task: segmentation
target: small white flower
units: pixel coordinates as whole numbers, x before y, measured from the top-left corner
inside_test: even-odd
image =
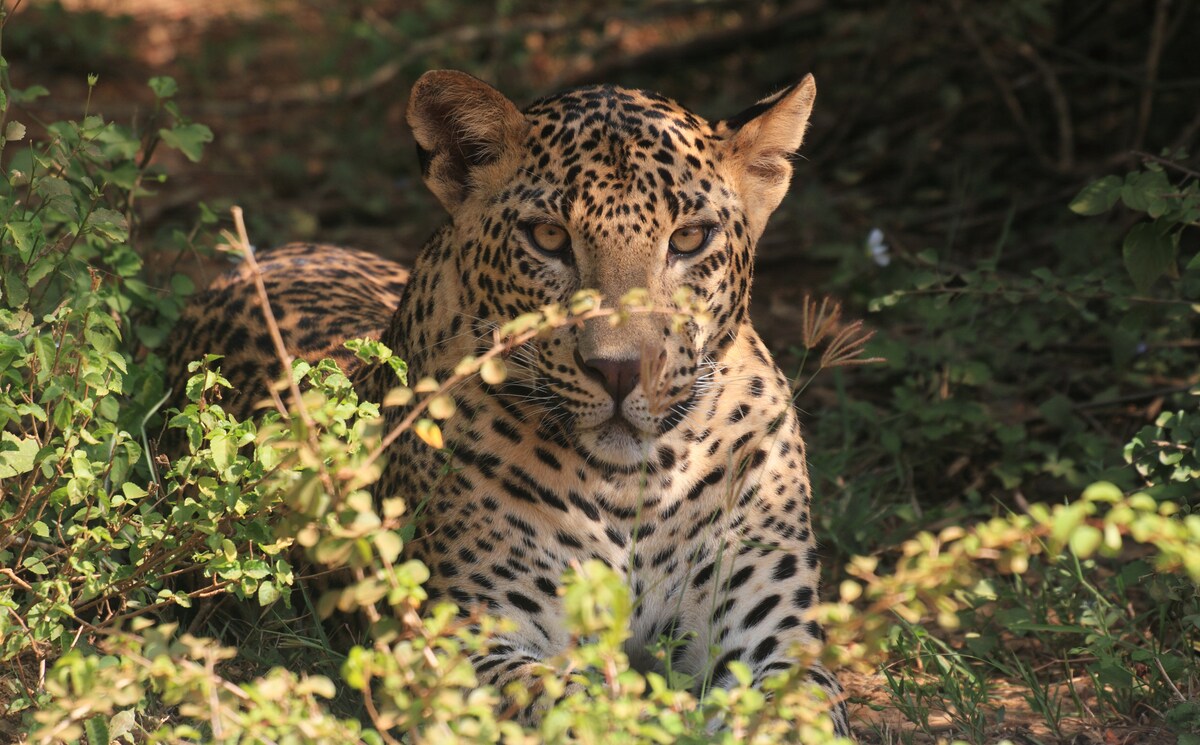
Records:
[[[880,267],[885,267],[890,264],[891,258],[889,254],[889,247],[884,241],[884,235],[882,230],[878,228],[873,228],[870,232],[867,239],[867,247],[873,261]]]

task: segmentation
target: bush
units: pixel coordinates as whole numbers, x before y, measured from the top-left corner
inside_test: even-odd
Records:
[[[1006,717],[998,682],[1018,682],[1025,705],[1045,723],[1052,737],[1070,740],[1069,718],[1079,715],[1097,723],[1143,721],[1143,711],[1176,711],[1199,674],[1191,650],[1196,642],[1197,597],[1192,554],[1197,546],[1195,421],[1200,408],[1193,347],[1200,279],[1195,230],[1200,219],[1200,187],[1183,151],[1141,156],[1142,166],[1124,176],[1107,176],[1083,188],[1068,208],[1091,219],[1125,206],[1114,228],[1090,220],[1062,229],[1057,252],[1006,256],[1011,234],[1006,228],[988,258],[960,265],[938,250],[890,251],[885,236],[876,235],[862,252],[845,252],[835,282],[844,294],[870,297],[869,310],[888,314],[888,326],[917,329],[916,333],[880,334],[870,350],[888,359],[886,367],[859,371],[853,388],[839,380],[838,406],[816,412],[810,458],[827,506],[822,535],[835,543],[855,578],[864,576],[857,553],[873,551],[866,588],[907,573],[911,561],[939,559],[954,588],[934,581],[928,601],[874,632],[899,665],[886,671],[890,703],[929,737],[937,736],[931,714],[942,714],[971,742],[979,742]],[[968,525],[983,520],[966,544],[924,534],[915,544],[887,538],[932,524]],[[1072,488],[1084,498],[1047,511],[1024,495],[1058,496]],[[1017,531],[981,551],[972,546],[985,526]],[[1098,510],[1097,495],[1115,499],[1133,493],[1120,507]],[[1149,426],[1134,405],[1164,409]],[[904,593],[881,596],[877,609],[905,599]],[[1168,718],[1186,733],[1191,720],[1182,713]],[[1153,551],[1130,548],[1128,538],[1157,545]],[[941,633],[923,622],[931,615],[944,627]],[[1159,530],[1180,531],[1161,544]],[[851,596],[870,593],[855,584]]]

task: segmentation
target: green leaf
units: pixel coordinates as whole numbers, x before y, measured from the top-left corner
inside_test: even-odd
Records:
[[[236,440],[224,431],[213,434],[210,445],[213,461],[219,470],[224,471],[230,467],[235,461],[238,447]]]
[[[136,327],[136,332],[138,340],[149,349],[157,349],[167,338],[171,330],[171,325],[168,323],[160,322],[153,325],[140,325]]]
[[[127,498],[136,500],[146,497],[148,493],[144,488],[137,484],[132,482],[125,482],[122,486],[122,492]]]
[[[274,583],[268,581],[259,585],[257,595],[258,603],[264,607],[268,606],[276,602],[282,596]]]
[[[30,265],[25,278],[26,285],[31,287],[34,286],[59,266],[59,262],[54,256],[49,256],[37,261]]]
[[[1122,499],[1124,495],[1120,488],[1111,482],[1103,481],[1099,481],[1088,486],[1082,493],[1082,500],[1092,502],[1100,502],[1115,503]]]
[[[27,473],[33,470],[35,457],[39,449],[36,439],[30,438],[19,439],[15,434],[5,431],[0,436],[0,478],[8,478]]]
[[[18,251],[20,257],[23,262],[28,262],[32,256],[41,238],[41,223],[33,220],[21,220],[8,223],[6,227],[9,234]]]
[[[173,294],[183,296],[187,296],[193,294],[195,290],[195,284],[187,275],[181,274],[174,274],[171,278],[170,282]]]
[[[53,176],[47,176],[36,179],[33,188],[35,192],[48,199],[53,199],[59,197],[70,197],[71,193],[71,189],[69,184],[65,179]]]
[[[247,559],[242,564],[242,570],[245,576],[255,579],[264,579],[271,575],[271,567],[267,562],[260,559]]]
[[[135,710],[131,708],[120,711],[113,715],[108,724],[110,731],[110,742],[135,742],[137,722]]]
[[[1097,215],[1109,210],[1121,195],[1123,181],[1119,176],[1109,175],[1084,187],[1076,197],[1070,202],[1069,207],[1075,213],[1081,215]]]
[[[86,341],[92,348],[102,353],[114,351],[119,340],[113,334],[102,328],[90,327],[84,330],[84,336]]]
[[[359,646],[351,648],[342,667],[341,672],[344,681],[353,689],[362,691],[366,689],[368,680],[365,670],[371,662],[369,651]]]
[[[114,249],[106,261],[111,266],[115,273],[122,277],[131,278],[125,283],[132,291],[134,283],[145,284],[140,280],[134,279],[142,269],[142,259],[134,251],[126,246],[122,245]],[[148,298],[153,296],[153,291],[146,286],[137,297]]]
[[[1146,212],[1154,212],[1160,215],[1169,207],[1169,196],[1175,192],[1175,188],[1162,171],[1142,171],[1128,174],[1120,193],[1122,201],[1131,209]]]
[[[1144,222],[1134,226],[1126,237],[1123,246],[1123,254],[1125,266],[1139,292],[1145,293],[1155,280],[1175,267],[1175,258],[1178,246],[1178,234],[1170,234],[1171,225],[1163,220],[1154,222]]]
[[[1070,537],[1069,544],[1071,551],[1077,556],[1085,559],[1090,557],[1099,547],[1102,541],[1102,535],[1099,529],[1090,525],[1084,524],[1077,527]]]
[[[400,538],[396,533],[389,531],[382,531],[374,536],[376,547],[381,557],[388,563],[394,563],[401,552],[402,546],[402,542]]]
[[[22,563],[22,566],[29,571],[40,576],[46,575],[50,571],[42,559],[36,556],[27,556]]]
[[[10,121],[6,127],[4,135],[4,139],[9,142],[13,142],[22,140],[26,133],[26,128],[22,123],[15,121]]]
[[[84,725],[88,742],[107,745],[111,742],[108,724],[103,714],[98,714],[85,721]]]
[[[157,76],[150,79],[148,84],[157,98],[171,98],[178,92],[178,86],[174,78],[169,76]]]
[[[12,101],[15,103],[27,103],[35,101],[38,98],[49,95],[49,91],[44,86],[38,85],[34,85],[22,90],[12,89]]]
[[[177,149],[193,162],[198,162],[201,157],[204,144],[211,142],[214,138],[211,130],[205,125],[195,123],[186,125],[177,126],[172,129],[160,129],[159,133],[164,143],[170,147]]]
[[[105,208],[97,208],[89,215],[86,225],[92,232],[97,233],[116,243],[124,243],[128,238],[128,223],[124,214],[117,211]]]
[[[732,673],[739,684],[743,687],[747,687],[751,685],[752,679],[752,674],[750,668],[743,662],[739,661],[730,662],[727,669]]]

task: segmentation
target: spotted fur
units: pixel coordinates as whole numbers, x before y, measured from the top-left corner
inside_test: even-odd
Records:
[[[343,338],[376,334],[409,363],[412,376],[446,378],[462,357],[486,352],[498,324],[592,287],[611,299],[644,287],[656,305],[667,306],[680,288],[706,300],[713,320],[676,329],[667,316],[644,313],[617,327],[604,320],[545,334],[508,357],[509,379],[494,387],[475,379],[454,390],[458,411],[443,427],[449,457],[408,436],[393,447],[378,490],[428,504],[407,551],[430,567],[429,596],[511,618],[518,627],[474,661],[481,681],[498,686],[531,679],[540,662],[568,645],[559,590],[562,575],[575,562],[597,558],[624,575],[636,603],[627,650],[635,668],[690,673],[698,687],[732,685],[729,662],[744,661],[757,682],[794,664],[795,645],[819,646],[824,634],[808,613],[817,601],[818,563],[804,444],[787,382],[749,321],[748,310],[755,244],[785,192],[816,92],[811,76],[730,119],[710,123],[658,94],[609,86],[588,87],[546,98],[520,111],[497,91],[461,72],[428,72],[415,86],[408,110],[427,184],[453,217],[423,248],[397,306],[403,269],[358,252],[323,246],[289,246],[263,262],[273,302],[294,347],[306,354],[333,352]],[[224,351],[230,380],[251,390],[276,373],[245,274],[218,283],[188,317],[195,330],[187,354]],[[570,246],[552,252],[537,244],[532,228],[544,223],[566,231]],[[676,230],[702,228],[707,244],[688,254],[671,249]],[[834,700],[842,696],[835,676],[818,666],[809,675]],[[381,398],[388,376],[367,370],[363,389]],[[668,662],[651,651],[664,637],[676,640]],[[833,709],[838,732],[849,735],[844,705]],[[392,408],[387,423],[394,426],[406,411]]]
[[[342,342],[349,339],[381,337],[393,315],[409,277],[408,269],[367,252],[324,244],[293,244],[260,253],[258,263],[285,345],[293,356],[314,363],[323,358],[333,358],[348,375],[356,375],[361,362]],[[222,406],[243,418],[268,396],[268,386],[283,373],[262,312],[261,301],[248,266],[244,265],[215,281],[188,306],[174,334],[167,355],[173,389],[178,394],[187,378],[185,363],[211,352],[224,355],[218,366],[235,387],[223,394]]]

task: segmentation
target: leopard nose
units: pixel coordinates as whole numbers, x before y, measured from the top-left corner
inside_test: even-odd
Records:
[[[620,405],[626,397],[640,381],[640,360],[620,360],[593,358],[582,361],[586,371],[598,378],[613,398],[616,404]]]

